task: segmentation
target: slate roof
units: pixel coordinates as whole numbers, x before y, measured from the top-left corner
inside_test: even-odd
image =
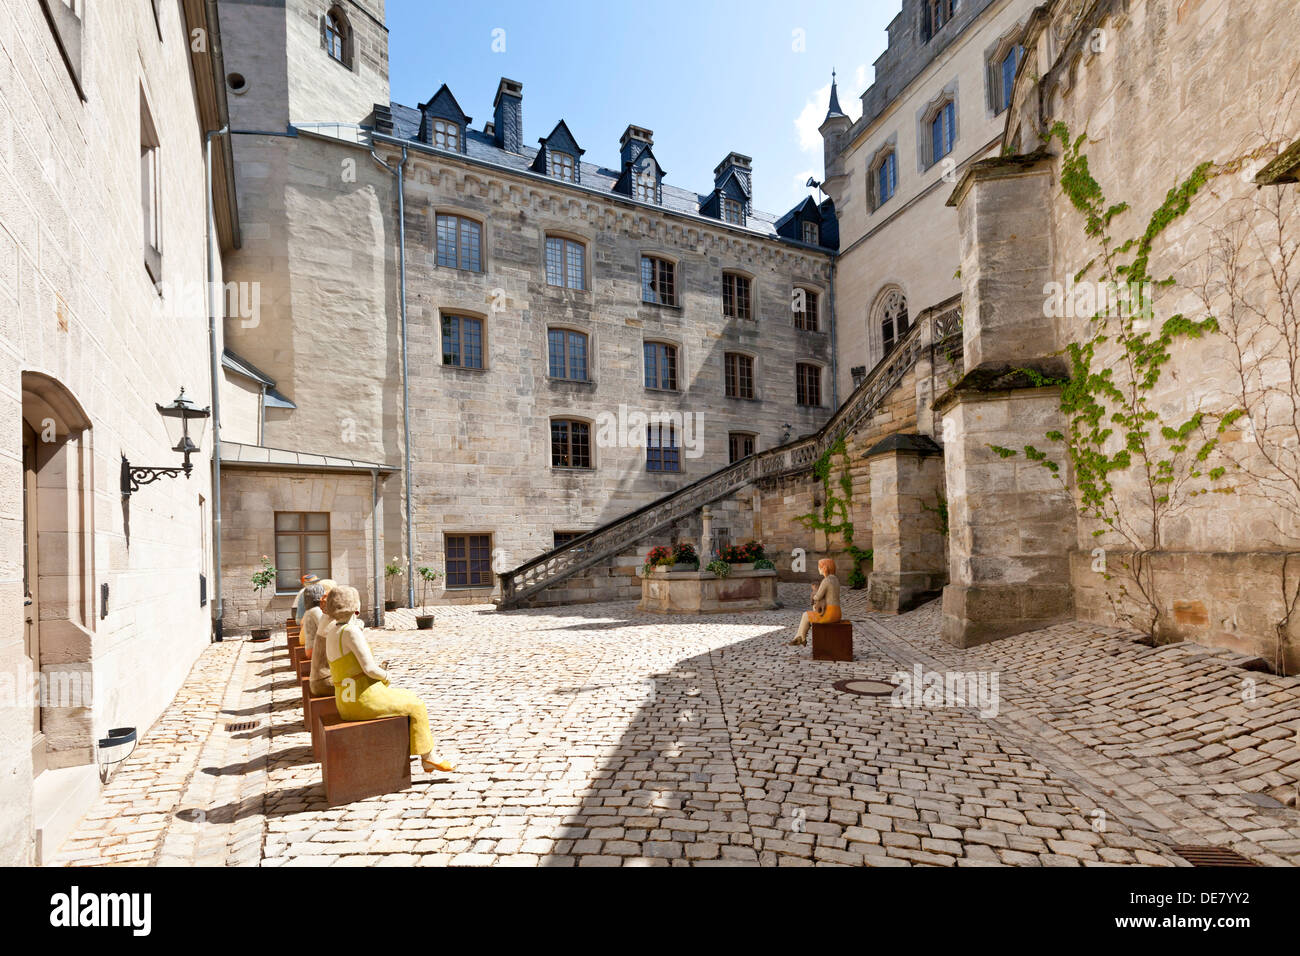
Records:
[[[538,152],[536,147],[523,146],[521,154],[512,153],[496,146],[491,135],[472,128],[465,128],[465,154],[470,158],[510,168],[524,174],[530,173]],[[663,182],[661,207],[669,211],[699,217],[701,206],[709,200],[714,190],[702,194]],[[581,186],[625,200],[629,197],[613,189],[623,171],[581,161]],[[418,142],[422,115],[419,109],[391,102],[393,137]],[[786,242],[792,241],[777,234],[776,223],[780,216],[751,209],[744,227],[724,223],[706,216],[724,227]]]

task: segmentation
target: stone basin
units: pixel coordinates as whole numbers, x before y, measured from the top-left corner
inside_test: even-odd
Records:
[[[648,612],[671,614],[710,614],[754,610],[768,610],[777,608],[777,572],[771,569],[745,570],[733,569],[729,577],[721,578],[706,570],[692,571],[677,571],[657,570],[642,578],[642,598],[638,608]]]

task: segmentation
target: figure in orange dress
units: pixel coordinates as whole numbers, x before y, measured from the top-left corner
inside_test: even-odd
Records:
[[[823,578],[819,585],[812,585],[812,609],[803,613],[796,637],[790,642],[790,646],[806,645],[807,641],[806,634],[813,623],[833,623],[841,620],[840,593],[840,584],[836,575],[836,567],[832,558],[823,558],[818,563],[818,569]]]

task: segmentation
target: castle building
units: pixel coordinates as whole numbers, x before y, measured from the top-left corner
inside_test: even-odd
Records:
[[[219,130],[227,124],[220,34],[204,2],[108,5],[60,0],[23,0],[0,8],[0,301],[0,616],[0,863],[29,864],[46,858],[99,792],[101,772],[132,749],[125,729],[142,736],[162,713],[209,641],[213,574],[213,488],[208,463],[213,437],[202,416],[186,422],[195,452],[181,456],[182,434],[170,434],[179,390],[197,413],[210,406],[209,278],[221,282],[220,252],[239,241],[232,165]],[[171,794],[140,794],[166,812]]]
[[[838,402],[830,264],[839,236],[833,203],[808,201],[780,216],[754,208],[751,195],[762,162],[728,151],[703,191],[676,185],[660,161],[672,148],[633,123],[604,152],[559,117],[547,117],[526,135],[523,83],[502,78],[486,118],[476,123],[446,83],[420,104],[393,104],[387,95],[385,35],[381,3],[328,4],[303,0],[278,6],[223,4],[237,183],[244,213],[242,247],[226,259],[228,278],[261,289],[259,316],[227,319],[229,409],[222,428],[226,626],[248,627],[256,598],[242,583],[262,555],[275,551],[281,593],[290,594],[302,569],[360,584],[369,607],[382,598],[378,564],[432,565],[446,572],[431,601],[481,602],[492,598],[497,574],[737,460],[819,427]]]

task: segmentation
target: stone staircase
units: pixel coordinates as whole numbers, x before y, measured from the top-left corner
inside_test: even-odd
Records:
[[[961,320],[960,297],[955,297],[922,312],[901,340],[865,377],[818,432],[747,457],[606,524],[500,575],[498,607],[505,610],[525,604],[531,596],[623,551],[655,533],[758,480],[806,472],[835,443],[874,412],[924,354],[953,343],[960,347]]]

